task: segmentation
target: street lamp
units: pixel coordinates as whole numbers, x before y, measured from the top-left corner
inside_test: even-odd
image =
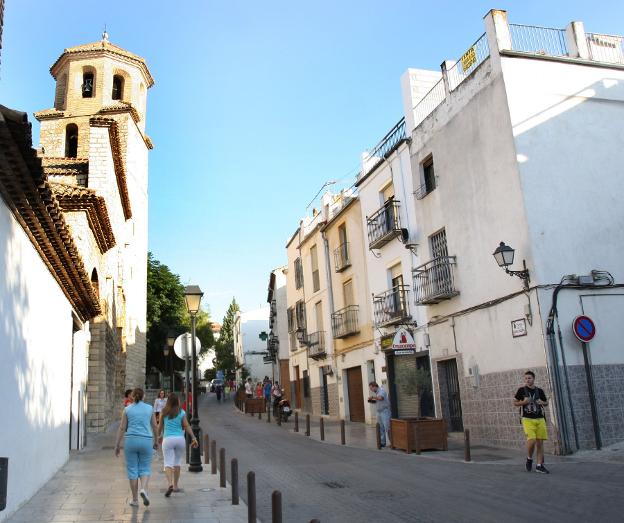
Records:
[[[200,308],[200,304],[203,293],[197,285],[186,286],[184,295],[187,309],[191,317],[192,361],[192,412],[191,427],[194,435],[198,442],[201,440],[201,430],[199,426],[199,422],[197,406],[197,365],[196,342],[196,316]],[[191,448],[188,471],[193,472],[200,472],[203,470],[201,462],[201,458],[199,446]]]
[[[503,242],[502,241],[494,252],[493,255],[499,267],[503,268],[508,275],[512,276],[516,276],[522,279],[525,288],[528,289],[528,285],[530,281],[529,271],[526,267],[526,263],[523,259],[523,270],[517,271],[509,270],[509,266],[513,264],[515,250]]]
[[[170,392],[174,392],[174,383],[173,360],[173,348],[175,343],[176,335],[175,331],[169,328],[167,335],[167,339],[166,343],[170,353],[171,353],[171,357],[169,361],[170,373]],[[167,353],[164,354],[167,355]]]

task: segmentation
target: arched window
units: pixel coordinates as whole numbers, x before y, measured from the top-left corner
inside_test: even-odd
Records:
[[[82,95],[83,98],[89,98],[93,97],[94,93],[94,72],[83,72]]]
[[[63,74],[57,81],[55,97],[55,108],[61,110],[65,109],[65,101],[67,85],[67,74]]]
[[[72,158],[77,158],[78,141],[78,128],[76,124],[68,124],[66,128],[65,151],[65,157]]]
[[[91,283],[94,291],[99,301],[99,282],[98,277],[97,270],[94,268],[91,275]]]
[[[123,94],[124,80],[121,75],[114,75],[113,79],[112,94],[112,100],[123,100]]]

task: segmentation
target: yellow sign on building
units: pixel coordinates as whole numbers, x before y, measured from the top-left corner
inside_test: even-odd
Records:
[[[466,72],[471,66],[475,64],[477,60],[476,55],[475,47],[473,46],[465,53],[464,53],[460,59],[463,71]]]

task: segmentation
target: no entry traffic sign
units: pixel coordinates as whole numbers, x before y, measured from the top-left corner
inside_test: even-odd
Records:
[[[573,322],[573,331],[575,335],[579,340],[583,342],[587,342],[591,340],[595,336],[596,332],[596,328],[594,322],[587,316],[582,315],[575,318]]]

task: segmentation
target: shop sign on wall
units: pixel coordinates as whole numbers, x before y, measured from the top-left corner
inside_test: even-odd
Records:
[[[414,339],[412,335],[407,329],[403,328],[399,328],[395,334],[393,339],[392,346],[395,355],[405,355],[414,354],[416,349],[416,345]]]

